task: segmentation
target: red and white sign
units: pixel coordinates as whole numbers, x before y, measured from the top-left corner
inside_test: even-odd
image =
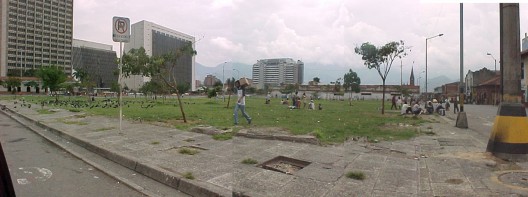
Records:
[[[113,41],[116,42],[129,42],[130,40],[130,22],[129,18],[119,17],[113,17]]]

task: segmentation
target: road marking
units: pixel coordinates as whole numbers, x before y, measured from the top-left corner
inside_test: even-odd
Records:
[[[53,173],[49,170],[45,168],[33,167],[29,167],[23,168],[25,167],[22,167],[18,168],[18,171],[14,172],[15,177],[20,177],[22,178],[17,178],[17,183],[23,185],[29,184],[37,181],[44,182],[51,178],[52,174]]]

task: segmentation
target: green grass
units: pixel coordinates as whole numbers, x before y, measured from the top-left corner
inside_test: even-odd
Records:
[[[255,96],[246,98],[246,110],[253,120],[252,125],[247,125],[243,117],[239,112],[240,126],[233,127],[233,109],[236,98],[232,96],[229,108],[226,108],[227,101],[204,98],[186,97],[182,99],[183,105],[188,122],[183,124],[183,120],[176,97],[164,99],[160,97],[156,100],[143,97],[133,98],[124,98],[123,113],[127,119],[136,120],[140,119],[144,122],[161,122],[179,129],[188,129],[200,125],[209,125],[219,128],[233,128],[233,133],[240,129],[259,127],[281,127],[296,135],[315,135],[322,143],[340,143],[352,137],[367,137],[370,141],[399,140],[405,140],[414,137],[418,134],[414,127],[404,127],[398,126],[399,123],[416,126],[428,122],[421,117],[413,118],[399,115],[399,110],[387,110],[383,116],[378,109],[382,101],[353,101],[353,107],[346,101],[315,100],[316,106],[321,103],[324,110],[314,110],[300,109],[290,110],[284,105],[279,104],[280,98],[273,98],[270,105],[264,104],[264,98]],[[110,108],[95,107],[91,109],[88,107],[81,110],[88,115],[98,115],[118,118],[119,108]],[[37,105],[43,100],[52,100],[48,97],[26,96],[26,101],[33,100]],[[146,102],[142,105],[153,104],[153,108],[141,108],[141,101]],[[72,100],[86,101],[86,97],[71,97]],[[226,136],[215,136],[219,141],[230,137]],[[386,102],[386,109],[390,109],[390,102]],[[104,98],[95,98],[101,103]],[[65,97],[61,97],[60,101],[66,101]],[[52,105],[50,107],[61,107]]]
[[[258,161],[251,158],[247,158],[243,160],[240,162],[243,164],[253,165],[251,164],[257,164],[258,162]]]
[[[223,141],[227,140],[232,139],[233,135],[231,132],[224,132],[226,133],[215,134],[211,137],[216,140]]]
[[[87,123],[85,122],[76,121],[72,121],[62,120],[61,122],[65,123],[63,124],[74,125],[87,125]]]
[[[40,114],[53,114],[56,112],[52,111],[48,110],[50,109],[39,109],[36,111]]]
[[[349,178],[357,180],[364,180],[366,177],[364,173],[363,172],[355,171],[351,171],[353,172],[349,172],[345,175]]]
[[[188,148],[181,148],[179,151],[180,154],[193,155],[197,154],[198,152],[199,154],[199,151],[194,149]]]
[[[183,177],[187,179],[194,180],[195,178],[193,174],[191,173],[193,172],[187,172],[183,174]]]
[[[70,108],[69,111],[72,112],[80,112],[83,110],[76,108]]]
[[[101,128],[94,130],[97,132],[111,130],[116,128],[114,127],[103,127],[105,128]]]

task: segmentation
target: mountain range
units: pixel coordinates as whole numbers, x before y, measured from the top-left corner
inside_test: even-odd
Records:
[[[243,77],[252,78],[252,65],[238,62],[225,62],[227,63],[220,64],[213,67],[200,64],[201,63],[196,63],[195,71],[196,79],[203,82],[206,76],[210,74],[215,76],[222,81],[231,77],[238,78]],[[304,68],[304,77],[303,84],[306,84],[311,81],[316,77],[320,78],[321,84],[328,84],[331,82],[335,81],[339,78],[343,78],[344,74],[348,72],[350,68],[346,68],[332,65],[328,65],[317,63],[305,63]],[[359,68],[353,68],[352,70],[357,73],[361,80],[361,84],[368,85],[383,84],[380,77],[376,70],[363,67]],[[386,80],[386,84],[391,85],[395,85],[400,84],[400,79],[403,84],[408,84],[410,73],[403,73],[400,78],[400,71],[398,66],[393,66]],[[428,79],[428,89],[430,92],[434,90],[434,87],[438,87],[444,84],[454,82],[455,80],[443,75]],[[423,92],[425,89],[423,75],[422,78],[418,77],[418,73],[414,72],[415,80],[415,84],[421,83]]]

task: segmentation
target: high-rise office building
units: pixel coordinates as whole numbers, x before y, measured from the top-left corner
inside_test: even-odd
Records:
[[[73,42],[73,69],[76,71],[82,71],[86,72],[89,81],[91,81],[96,88],[111,88],[113,83],[118,82],[118,76],[115,75],[118,66],[116,62],[117,57],[116,52],[112,50],[112,45],[108,45],[104,44],[86,41],[74,39]]]
[[[0,4],[0,77],[11,76],[29,76],[35,70],[42,66],[53,65],[64,69],[66,73],[71,73],[71,61],[73,18],[73,0],[2,0]]]
[[[259,60],[253,66],[252,74],[253,86],[259,89],[263,89],[265,85],[276,86],[283,84],[303,84],[304,67],[304,63],[299,60],[295,61],[290,58],[280,58],[278,59],[265,59]]]
[[[188,43],[191,42],[194,49],[195,38],[192,36],[164,27],[148,21],[141,21],[131,25],[131,35],[130,42],[125,43],[124,51],[127,52],[132,49],[137,49],[141,47],[145,49],[147,55],[152,56],[156,56],[165,54],[174,51]],[[195,81],[195,56],[189,55],[182,57],[172,74],[178,83],[186,83],[190,84],[192,90],[196,90]],[[135,90],[139,89],[144,83],[150,81],[150,78],[139,76],[131,76],[122,80],[123,84],[128,86],[130,89]]]

